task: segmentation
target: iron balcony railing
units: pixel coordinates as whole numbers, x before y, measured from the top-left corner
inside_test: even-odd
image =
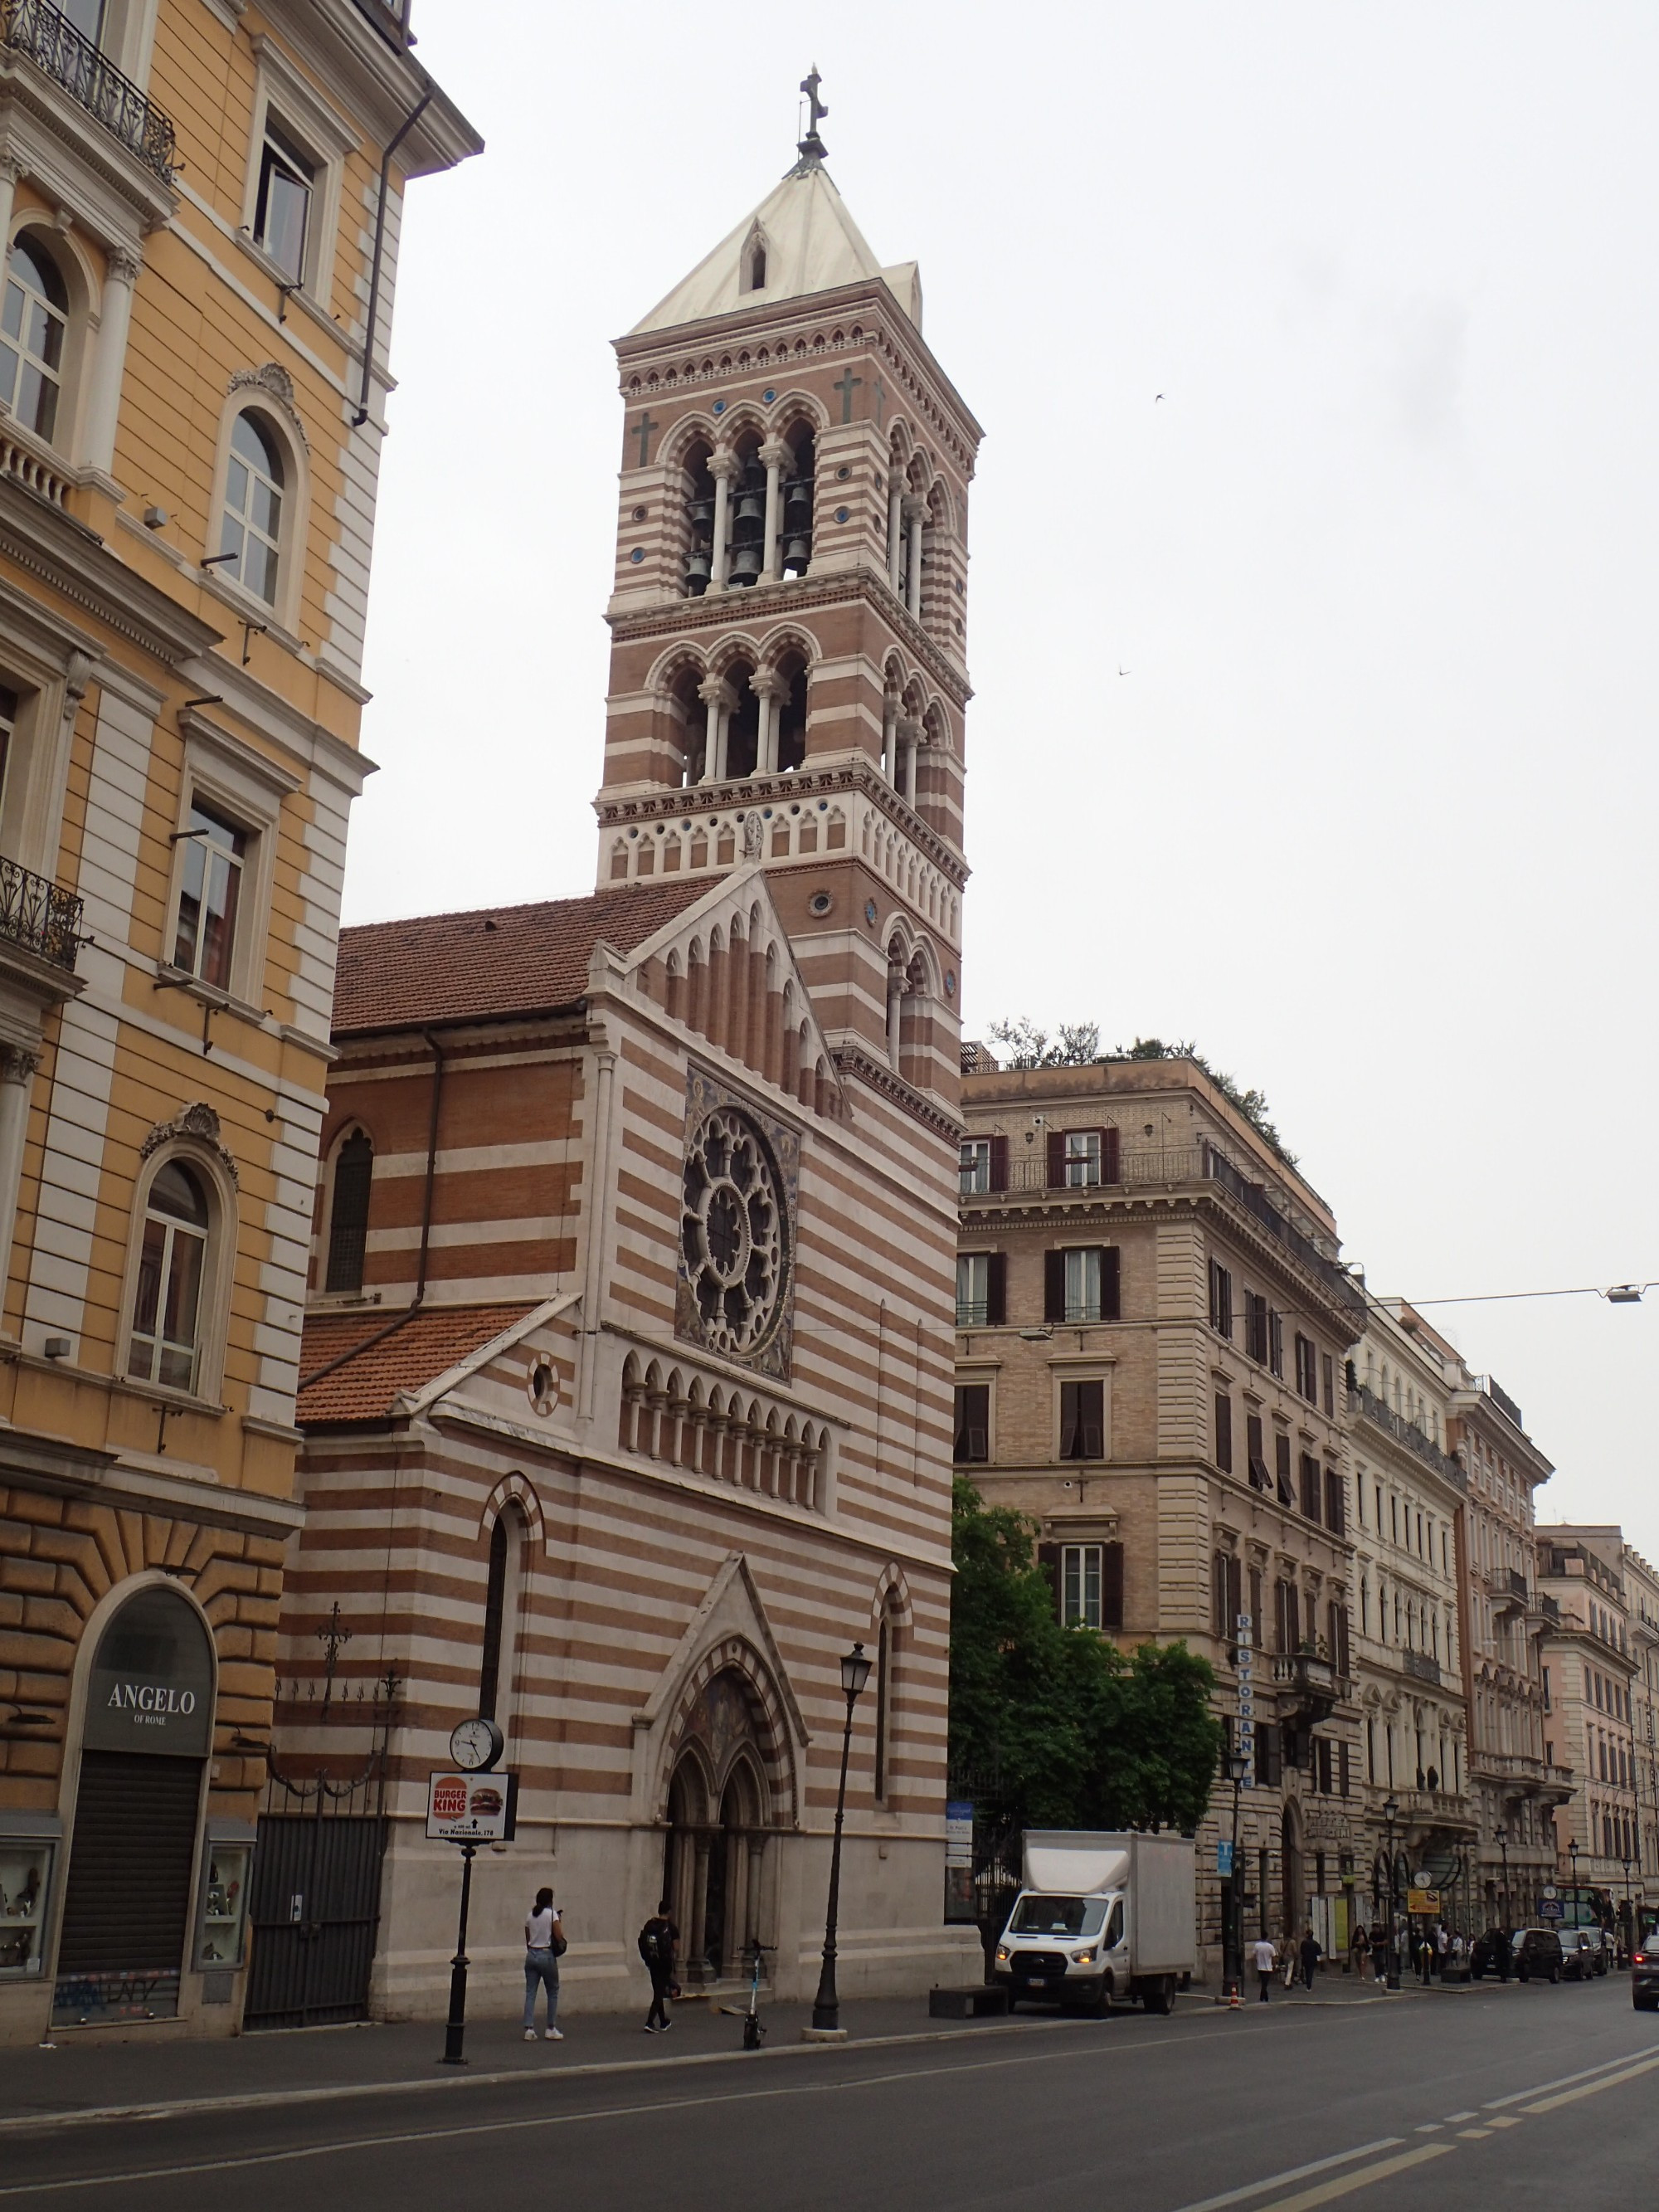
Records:
[[[176,137],[173,123],[56,8],[41,0],[0,0],[0,46],[23,55],[106,129],[164,183],[171,184],[175,169]]]
[[[0,858],[0,943],[9,942],[68,972],[74,970],[81,935],[82,900],[9,860]]]
[[[1031,1156],[1008,1161],[1006,1191],[1083,1196],[1097,1192],[1207,1181],[1219,1184],[1299,1261],[1338,1302],[1350,1308],[1362,1322],[1365,1312],[1363,1293],[1342,1267],[1328,1257],[1268,1201],[1261,1187],[1253,1182],[1211,1144],[1202,1143],[1188,1147],[1122,1148],[1117,1176],[1107,1182],[1099,1163],[1072,1162],[1060,1182],[1050,1181],[1046,1145],[1038,1145]],[[961,1174],[962,1197],[996,1197],[1006,1194],[990,1189],[988,1163],[978,1163]]]
[[[1362,1413],[1368,1420],[1397,1439],[1448,1481],[1461,1488],[1466,1486],[1465,1472],[1461,1464],[1443,1453],[1415,1424],[1408,1422],[1373,1392],[1356,1382],[1348,1390],[1349,1411]]]
[[[1521,1409],[1515,1401],[1496,1382],[1489,1374],[1477,1378],[1478,1387],[1508,1419],[1517,1431],[1525,1433]]]
[[[1440,1661],[1429,1654],[1408,1649],[1401,1654],[1404,1671],[1408,1674],[1429,1683],[1438,1685],[1443,1680]]]

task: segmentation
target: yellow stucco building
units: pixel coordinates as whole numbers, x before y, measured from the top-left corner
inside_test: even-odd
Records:
[[[7,253],[0,318],[0,1249],[8,1254],[0,1340],[0,2042],[77,2033],[231,2032],[240,2019],[249,1851],[270,1725],[271,1660],[283,1548],[295,1525],[293,1413],[348,810],[368,767],[357,751],[361,656],[387,379],[386,358],[404,185],[477,151],[478,137],[415,60],[406,10],[371,0],[5,0],[0,6],[0,225]]]

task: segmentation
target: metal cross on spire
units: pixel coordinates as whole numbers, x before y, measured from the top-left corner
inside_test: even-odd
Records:
[[[815,62],[806,78],[802,80],[799,88],[808,98],[808,127],[806,135],[798,144],[798,151],[804,161],[825,159],[827,150],[818,131],[817,125],[830,112],[818,98],[822,79]]]

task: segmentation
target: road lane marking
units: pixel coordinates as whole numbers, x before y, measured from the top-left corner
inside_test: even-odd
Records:
[[[1478,2126],[1462,2129],[1459,2130],[1461,2139],[1470,2141],[1486,2140],[1492,2131],[1489,2128]]]
[[[1589,2068],[1487,2101],[1481,2109],[1488,2112],[1500,2111],[1510,2106],[1525,2103],[1527,2100],[1626,2067],[1652,2056],[1652,2046],[1640,2051],[1627,2052]],[[1474,2118],[1470,2114],[1458,2117]]]
[[[1413,2131],[1425,2134],[1439,2131],[1443,2123],[1425,2123],[1418,2124]]]
[[[1505,2129],[1522,2124],[1518,2117],[1512,2115],[1494,2115],[1486,2123],[1488,2129]]]
[[[1179,2212],[1219,2212],[1219,2209],[1238,2203],[1275,2187],[1296,2181],[1398,2145],[1403,2139],[1396,2136],[1384,2138],[1268,2176],[1259,2181],[1177,2208]]]
[[[1407,2150],[1351,2174],[1345,2175],[1287,2198],[1275,2199],[1261,2212],[1304,2212],[1442,2155],[1451,2154],[1456,2147],[1450,2143],[1441,2145],[1427,2144]]]
[[[1446,2116],[1447,2124],[1454,2124],[1473,2121],[1478,2118],[1478,2114],[1473,2111],[1465,2111]]]
[[[1624,2071],[1603,2075],[1599,2079],[1527,2105],[1522,2109],[1530,2115],[1550,2112],[1570,2103],[1636,2079],[1659,2069],[1659,2056],[1654,2056],[1638,2064],[1627,2067]]]
[[[1018,2057],[988,2059],[965,2065],[902,2069],[848,2079],[793,2082],[714,2095],[691,2096],[508,2119],[338,2139],[228,2157],[0,2186],[0,2199],[57,2193],[152,2179],[237,2171],[348,2153],[506,2134],[720,2105],[847,2091],[1036,2063],[1054,2063],[1053,2051]],[[1177,2041],[1116,2047],[1124,2056],[1134,2050],[1174,2050]],[[1182,2045],[1212,2038],[1197,2034],[1177,2039]],[[1288,2177],[1278,2176],[1261,2186],[1268,2186]],[[1363,2150],[1343,2154],[1348,2158],[1365,2154]]]

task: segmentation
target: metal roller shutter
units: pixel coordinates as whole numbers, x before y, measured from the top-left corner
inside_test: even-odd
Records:
[[[90,1972],[173,1973],[183,1964],[190,1894],[195,1856],[202,1763],[199,1759],[88,1750],[82,1754],[58,1965],[58,1976]]]

